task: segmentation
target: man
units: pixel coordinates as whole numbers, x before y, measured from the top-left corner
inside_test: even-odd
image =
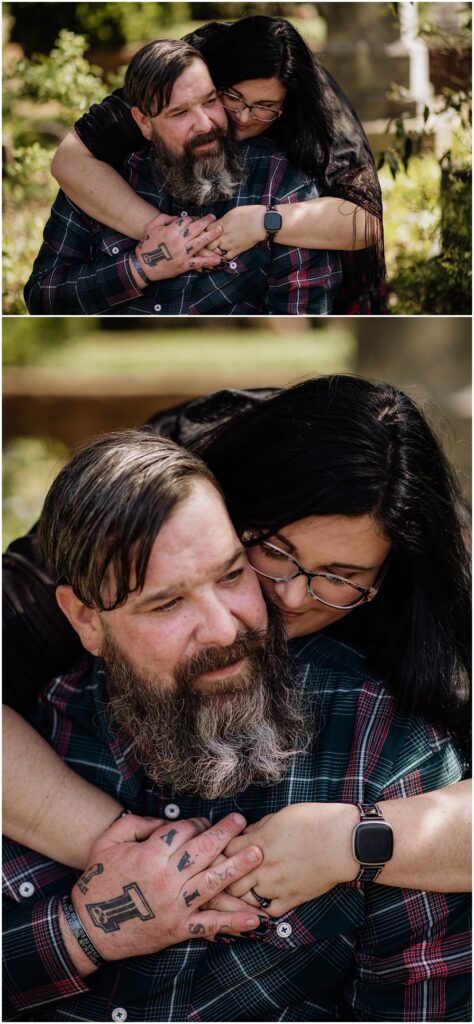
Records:
[[[102,437],[85,447],[59,474],[47,497],[39,530],[48,565],[57,583],[57,600],[93,659],[47,687],[33,722],[76,770],[143,816],[118,820],[93,847],[89,867],[77,881],[76,872],[7,842],[5,936],[7,1019],[157,1020],[295,1020],[468,1019],[464,896],[409,892],[358,883],[338,887],[267,925],[251,910],[219,903],[219,893],[245,876],[258,896],[258,869],[263,853],[251,842],[232,854],[228,846],[245,824],[300,800],[373,800],[449,783],[460,776],[456,748],[432,728],[397,714],[391,697],[376,680],[366,677],[359,655],[324,638],[305,638],[296,649],[300,673],[292,678],[277,624],[270,618],[211,474],[196,457],[151,434],[130,432]],[[318,701],[317,730],[304,707],[308,696]]]
[[[273,244],[276,232],[267,234],[268,239],[231,262],[224,262],[225,253],[211,253],[205,246],[219,237],[220,229],[215,220],[237,205],[295,202],[319,195],[314,182],[290,166],[283,154],[262,136],[237,146],[233,131],[199,51],[183,41],[155,41],[136,53],[127,71],[125,84],[133,115],[149,145],[127,161],[122,173],[136,191],[161,211],[150,224],[140,245],[86,216],[60,191],[44,233],[44,240],[24,292],[30,313],[203,314],[329,314],[341,277],[338,253],[290,248]]]

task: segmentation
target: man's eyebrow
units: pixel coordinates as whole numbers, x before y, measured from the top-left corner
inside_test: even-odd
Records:
[[[133,605],[134,610],[140,610],[144,607],[151,604],[168,600],[179,594],[185,588],[185,584],[178,583],[173,586],[161,591],[155,591],[145,596],[141,596]],[[217,576],[226,573],[239,558],[246,554],[243,547],[239,546],[227,560],[215,568],[212,572]]]
[[[181,105],[170,106],[165,108],[165,116],[178,112],[187,110],[191,106],[195,104],[179,104]],[[215,95],[217,95],[217,91],[214,87],[212,90],[199,100],[194,101],[197,103],[202,102],[206,102]]]

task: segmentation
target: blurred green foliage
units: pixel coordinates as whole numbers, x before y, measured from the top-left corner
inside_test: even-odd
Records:
[[[8,12],[12,20],[11,36],[12,42],[19,42],[27,54],[40,53],[47,54],[61,29],[65,27],[77,34],[86,33],[91,49],[104,49],[115,50],[127,43],[139,42],[159,35],[162,28],[189,18],[191,5],[187,3],[148,2],[68,3],[12,3],[8,5]]]
[[[90,64],[85,58],[86,39],[63,28],[50,54],[8,62],[4,67],[4,90],[3,125],[5,164],[4,175],[3,258],[4,313],[23,314],[25,310],[22,292],[40,245],[43,228],[51,204],[57,191],[57,186],[50,173],[50,164],[54,150],[66,131],[91,103],[101,99],[110,91],[111,83],[105,80],[100,69]]]
[[[3,462],[3,550],[11,543],[11,541],[27,532],[37,519],[41,510],[46,491],[67,457],[67,448],[58,440],[42,440],[38,438],[27,437],[14,439],[6,445]]]

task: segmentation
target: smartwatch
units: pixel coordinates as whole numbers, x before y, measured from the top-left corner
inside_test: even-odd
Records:
[[[267,233],[266,236],[266,241],[269,243],[273,242],[276,234],[282,228],[282,216],[277,212],[274,204],[267,205],[267,210],[264,216],[264,228]]]
[[[393,834],[392,827],[385,821],[378,805],[357,803],[357,807],[360,814],[360,823],[353,829],[352,850],[354,859],[359,863],[360,869],[355,881],[371,882],[377,879],[386,863],[390,860],[393,854]]]

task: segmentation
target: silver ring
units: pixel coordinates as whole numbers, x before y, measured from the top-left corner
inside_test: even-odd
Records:
[[[262,908],[265,909],[272,903],[272,899],[268,899],[256,893],[256,891],[251,887],[250,891],[253,896]]]

